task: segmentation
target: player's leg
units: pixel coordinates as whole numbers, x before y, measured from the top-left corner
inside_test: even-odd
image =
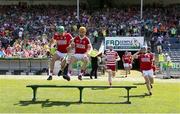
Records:
[[[85,55],[84,56],[81,60],[83,63],[81,67],[81,70],[83,74],[87,68],[88,62],[89,62],[89,58]]]
[[[60,68],[58,74],[58,76],[60,76],[65,67],[66,63],[67,54],[66,53],[62,53],[58,51],[57,54],[60,58],[61,63],[60,64],[61,67]]]
[[[115,65],[112,65],[108,67],[111,69],[111,77],[113,77],[113,79],[116,75],[116,66]]]
[[[126,73],[125,77],[127,77],[128,72],[128,68],[125,68]]]
[[[152,95],[151,87],[151,83],[148,77],[149,75],[148,70],[144,70],[143,72],[143,76],[145,80],[147,89],[149,93],[149,95]]]
[[[65,54],[60,57],[62,57],[61,62],[61,68],[58,73],[58,76],[60,76],[63,71],[63,75],[67,74],[68,70],[67,72],[68,68],[68,66],[70,62],[69,62],[71,59],[71,55],[69,54]],[[65,69],[67,70],[64,70]]]
[[[54,55],[51,60],[50,63],[50,67],[49,78],[48,76],[47,80],[52,80],[52,78],[54,67],[55,61],[59,59],[60,57],[59,58],[58,54],[54,54]]]
[[[72,69],[72,64],[76,62],[77,61],[75,57],[73,56],[68,56],[68,58],[66,58],[66,66],[65,66],[63,74],[63,78],[67,80],[68,81],[70,81],[70,72],[72,71],[71,67]]]
[[[112,73],[111,69],[109,69],[107,70],[108,74],[108,80],[110,87],[112,84]]]
[[[130,66],[126,63],[122,64],[124,65],[124,68],[126,73],[125,77],[127,77],[128,71],[128,66]]]
[[[81,80],[82,80],[82,76],[84,75],[85,71],[87,68],[88,60],[89,60],[87,56],[88,55],[82,54],[78,54],[77,57],[77,59],[82,61],[83,65],[81,66],[81,70],[79,76],[78,74],[78,79]]]
[[[152,89],[153,88],[152,84],[154,83],[153,73],[154,75],[153,70],[149,70],[149,76],[148,77],[150,81],[150,85]]]
[[[152,96],[151,86],[150,81],[148,77],[149,76],[144,76],[144,78],[146,82],[146,86],[148,90],[150,96],[151,94]]]
[[[73,68],[72,70],[72,67],[73,63],[76,63],[77,61],[77,59],[73,56],[68,56],[67,61],[66,67],[68,68],[67,73],[68,76],[71,76]]]
[[[129,64],[129,71],[128,69],[129,73],[129,75],[132,68],[132,64]]]
[[[116,72],[114,71],[112,71],[112,77],[114,78],[116,76]]]
[[[66,58],[61,58],[60,61],[61,61],[60,66],[61,66],[59,72],[58,71],[58,75],[59,77],[62,73],[62,70],[63,72],[66,66]]]

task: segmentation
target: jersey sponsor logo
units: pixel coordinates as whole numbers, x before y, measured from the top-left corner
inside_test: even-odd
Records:
[[[129,60],[131,58],[125,57],[124,60]]]
[[[74,42],[78,43],[81,41],[77,40]]]
[[[66,39],[66,36],[63,36],[59,38],[61,40]]]
[[[76,44],[76,48],[78,48],[85,49],[85,45],[81,44]]]
[[[141,61],[144,62],[150,62],[150,58],[141,58]]]
[[[67,41],[65,40],[58,40],[57,43],[59,45],[66,45],[67,43]]]
[[[107,61],[111,61],[115,60],[114,55],[108,55],[107,57]]]

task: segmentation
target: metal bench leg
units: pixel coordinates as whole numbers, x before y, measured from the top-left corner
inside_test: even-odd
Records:
[[[127,92],[127,99],[126,103],[129,104],[131,104],[130,100],[129,91],[131,88],[126,88]]]
[[[33,91],[33,96],[32,101],[35,102],[36,101],[36,97],[37,87],[32,87]]]
[[[80,96],[79,103],[82,103],[82,92],[84,88],[82,87],[80,87],[78,88],[80,92]]]

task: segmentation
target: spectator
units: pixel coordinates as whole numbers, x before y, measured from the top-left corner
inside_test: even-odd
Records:
[[[154,49],[155,45],[155,38],[153,36],[150,41],[151,51],[153,54],[155,51],[155,47]]]
[[[44,44],[48,42],[48,41],[53,35],[55,31],[55,26],[64,25],[66,29],[66,31],[71,32],[73,36],[77,36],[77,31],[81,25],[86,27],[89,35],[93,35],[96,36],[94,40],[96,44],[97,37],[98,38],[109,36],[137,36],[144,35],[146,39],[152,34],[156,37],[167,34],[172,37],[176,37],[180,34],[179,30],[180,23],[178,14],[179,8],[177,7],[167,6],[164,8],[152,7],[148,7],[144,8],[144,15],[141,20],[139,16],[139,12],[138,8],[133,6],[128,8],[122,8],[96,9],[89,11],[80,9],[80,19],[78,20],[76,16],[76,12],[74,12],[75,7],[58,6],[54,6],[50,5],[46,6],[42,5],[24,7],[20,6],[12,5],[10,6],[0,6],[0,14],[1,12],[0,21],[0,35],[2,43],[2,47],[7,48],[8,45],[13,46],[17,39],[23,39],[27,38],[29,40],[34,40],[33,42],[37,40],[42,36],[44,38],[40,38]],[[31,43],[30,44],[26,44],[25,48],[30,48],[35,44]],[[96,33],[97,30],[98,36]],[[45,37],[42,35],[45,34]]]
[[[175,37],[176,35],[177,29],[174,27],[173,26],[170,30],[171,34],[171,37]]]
[[[160,69],[159,69],[161,74],[162,72],[163,74],[164,68],[163,70],[163,65],[165,61],[165,57],[164,53],[160,53],[158,56],[158,58]]]
[[[6,54],[5,55],[4,48],[0,48],[0,58],[4,58]]]
[[[171,72],[170,71],[172,70],[170,70],[172,66],[171,58],[168,54],[168,53],[165,54],[166,58],[165,56],[166,69],[166,76],[164,76],[164,78],[168,78],[168,80],[171,76]]]
[[[163,40],[163,36],[162,35],[158,37],[157,41],[156,45],[157,43],[157,50],[159,54],[162,52],[162,46]]]

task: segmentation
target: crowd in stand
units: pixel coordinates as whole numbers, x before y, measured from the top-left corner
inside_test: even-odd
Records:
[[[156,44],[162,41],[161,39],[173,37],[180,37],[180,13],[178,12],[180,9],[176,6],[172,6],[159,8],[155,7],[150,7],[144,8],[143,17],[141,20],[140,16],[139,7],[130,7],[120,9],[114,8],[110,8],[91,10],[80,10],[80,18],[78,21],[75,7],[55,6],[47,6],[43,5],[33,6],[20,6],[12,5],[10,6],[0,6],[0,57],[45,57],[48,50],[49,52],[49,39],[51,39],[56,30],[55,31],[56,26],[61,25],[65,26],[66,31],[71,33],[73,36],[77,35],[77,30],[81,25],[85,26],[88,30],[88,35],[91,40],[96,43],[98,38],[102,38],[106,36],[144,36],[150,40],[154,37]]]

